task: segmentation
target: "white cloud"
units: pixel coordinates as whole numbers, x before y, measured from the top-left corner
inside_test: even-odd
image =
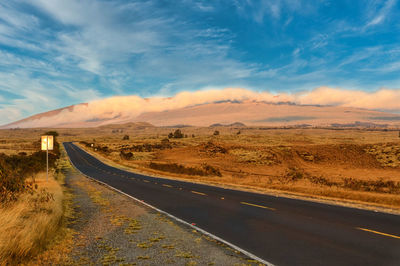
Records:
[[[370,27],[378,25],[384,22],[387,18],[395,5],[397,1],[398,0],[387,0],[384,4],[380,9],[376,11],[376,3],[373,4],[373,6],[369,12],[371,13],[370,18],[366,25],[364,29],[366,29]],[[379,4],[382,1],[378,1]]]
[[[254,71],[254,67],[229,57],[233,35],[225,29],[217,28],[203,28],[189,22],[183,22],[169,13],[159,9],[154,2],[150,1],[127,4],[123,2],[103,2],[91,0],[81,1],[56,1],[40,0],[32,3],[58,21],[66,25],[74,26],[73,30],[63,31],[56,34],[57,39],[52,48],[61,56],[55,57],[64,63],[69,62],[84,70],[99,76],[110,86],[117,84],[121,85],[127,82],[127,77],[154,77],[153,72],[157,71],[157,78],[172,79],[176,85],[193,86],[201,72],[204,81],[210,83],[217,83],[221,80],[238,79],[246,77]],[[198,8],[207,8],[203,3]],[[114,91],[121,91],[117,87]]]
[[[0,106],[0,113],[5,115],[0,115],[0,124],[8,123],[32,114],[59,108],[61,106],[65,106],[67,102],[84,102],[95,99],[100,98],[100,96],[98,92],[92,89],[79,89],[71,87],[60,81],[55,81],[45,78],[32,78],[29,69],[28,65],[26,70],[15,70],[15,72],[0,72],[0,92],[3,91],[10,95],[5,99],[0,98],[1,103]]]

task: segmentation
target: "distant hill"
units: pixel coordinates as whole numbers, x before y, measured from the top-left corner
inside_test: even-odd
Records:
[[[141,112],[137,110],[122,112],[124,105],[112,105],[104,104],[100,107],[87,103],[71,106],[39,114],[3,126],[0,128],[23,128],[46,127],[74,128],[97,127],[122,128],[121,123],[126,127],[144,128],[155,126],[161,126],[168,127],[180,125],[181,127],[189,125],[194,126],[223,126],[234,127],[257,126],[299,126],[303,125],[312,126],[336,127],[340,126],[369,127],[400,127],[400,115],[371,110],[347,107],[343,107],[308,105],[301,105],[290,103],[274,103],[251,101],[227,101],[201,104],[179,108],[172,105],[166,111]],[[131,105],[127,105],[128,110]]]
[[[145,122],[129,122],[131,123],[119,124],[110,124],[99,126],[99,128],[106,129],[139,129],[154,128],[155,126],[149,123]]]
[[[246,127],[246,125],[240,122],[236,122],[234,123],[224,125],[219,123],[217,123],[213,124],[208,127],[232,127],[237,128],[242,127]]]

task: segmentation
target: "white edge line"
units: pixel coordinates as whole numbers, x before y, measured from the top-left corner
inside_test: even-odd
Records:
[[[83,175],[92,180],[110,188],[111,189],[120,193],[146,206],[157,211],[158,212],[164,214],[177,221],[190,227],[195,229],[200,232],[214,239],[227,245],[245,255],[252,259],[256,260],[259,262],[268,266],[274,266],[274,264],[264,260],[249,252],[223,239],[198,227],[187,222],[169,213],[155,207],[126,193],[115,188],[110,185],[98,180],[91,177],[81,172],[74,164],[71,160],[67,152],[63,142],[64,149],[67,154],[68,159],[75,169],[79,171]]]

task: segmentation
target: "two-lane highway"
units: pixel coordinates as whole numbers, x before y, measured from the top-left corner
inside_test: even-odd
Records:
[[[234,190],[192,183],[152,177],[125,171],[104,164],[72,143],[63,144],[74,166],[85,175],[109,185],[123,192],[190,223],[195,223],[198,227],[227,241],[271,263],[278,265],[400,265],[400,216],[332,205]]]

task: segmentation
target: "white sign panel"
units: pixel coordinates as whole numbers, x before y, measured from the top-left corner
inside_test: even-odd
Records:
[[[53,150],[53,136],[51,135],[47,136],[41,136],[41,149],[44,150]]]

